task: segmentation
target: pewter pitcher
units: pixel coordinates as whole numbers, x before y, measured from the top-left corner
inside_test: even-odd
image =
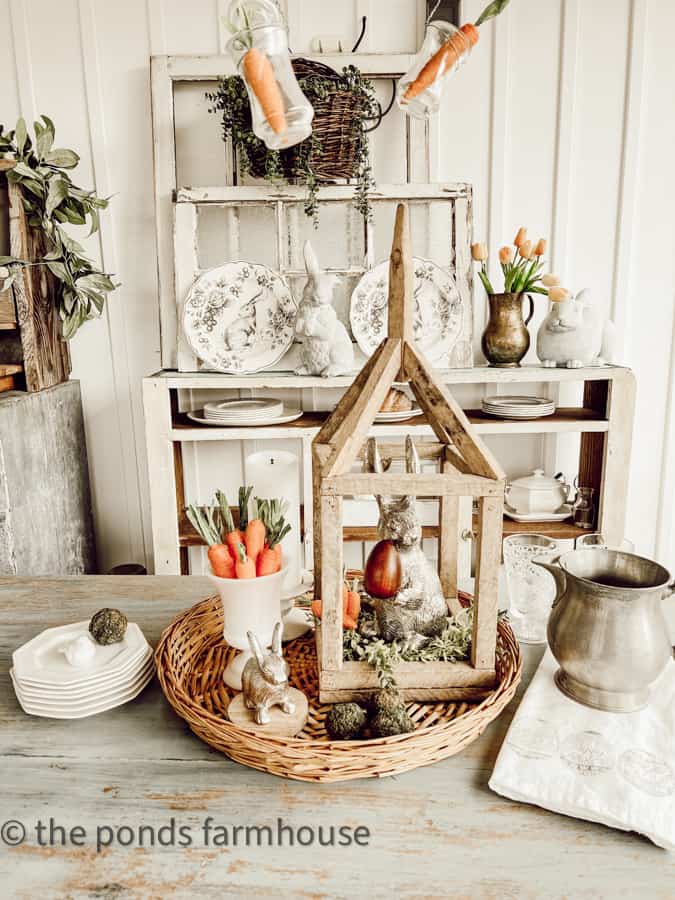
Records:
[[[632,554],[605,549],[572,550],[558,558],[557,565],[538,562],[555,577],[557,592],[547,627],[549,646],[560,667],[555,676],[556,683],[562,692],[585,705],[611,712],[633,712],[648,705],[649,687],[663,671],[673,654],[661,601],[675,592],[675,586],[668,571],[657,563]]]

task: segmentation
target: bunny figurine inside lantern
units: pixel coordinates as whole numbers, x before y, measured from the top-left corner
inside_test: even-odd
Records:
[[[322,272],[310,241],[304,243],[304,257],[308,278],[299,307],[296,323],[296,334],[303,338],[300,367],[296,369],[296,374],[329,377],[346,374],[354,369],[354,354],[353,345],[346,328],[340,321],[332,304],[332,299],[337,280],[335,276]]]
[[[378,528],[381,538],[391,541],[399,555],[401,564],[401,578],[399,590],[392,597],[373,600],[379,634],[386,641],[401,641],[410,648],[422,647],[430,638],[441,634],[447,625],[448,609],[439,575],[422,550],[422,529],[417,512],[415,496],[376,496],[380,513]],[[375,439],[370,437],[367,446],[368,471],[380,473],[385,470]],[[420,474],[419,458],[411,436],[406,436],[406,468],[409,473]]]
[[[549,290],[551,309],[539,328],[537,336],[537,354],[544,367],[556,367],[579,368],[583,366],[602,365],[611,360],[614,325],[590,301],[590,291],[584,288],[573,299],[567,290],[556,285]]]
[[[271,651],[264,651],[257,636],[251,631],[246,632],[253,656],[245,665],[242,674],[243,697],[246,708],[254,710],[255,721],[259,726],[270,723],[270,708],[279,705],[284,713],[291,716],[295,711],[295,704],[291,699],[288,681],[289,668],[282,654],[281,623],[277,623],[274,628]]]

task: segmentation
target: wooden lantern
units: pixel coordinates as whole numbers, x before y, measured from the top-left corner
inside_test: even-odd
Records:
[[[488,450],[447,388],[435,378],[431,367],[413,344],[413,269],[407,208],[402,203],[397,210],[390,266],[388,337],[379,345],[313,441],[313,475],[315,554],[315,594],[322,602],[322,619],[317,634],[321,703],[354,699],[379,687],[375,671],[367,662],[343,661],[342,604],[343,564],[342,516],[344,496],[368,494],[408,495],[439,498],[439,573],[445,596],[451,608],[456,608],[460,497],[477,497],[479,510],[476,552],[476,581],[470,662],[404,662],[395,667],[396,682],[406,699],[429,700],[479,699],[494,686],[498,590],[505,480],[504,472]],[[417,444],[425,461],[437,460],[438,472],[417,474],[350,472],[362,455],[368,432],[393,382],[408,381],[436,436],[438,442]],[[404,446],[386,446],[386,456],[403,458]]]

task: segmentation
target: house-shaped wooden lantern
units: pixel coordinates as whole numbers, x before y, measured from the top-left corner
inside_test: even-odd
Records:
[[[322,620],[316,631],[321,703],[355,699],[378,687],[376,672],[367,662],[343,661],[342,601],[343,569],[343,497],[352,495],[381,494],[439,498],[438,573],[451,610],[456,610],[460,497],[478,498],[478,530],[476,548],[476,576],[471,657],[467,662],[402,662],[395,667],[396,683],[406,699],[428,700],[479,699],[495,685],[498,577],[500,564],[505,475],[445,386],[435,378],[431,367],[415,347],[413,336],[413,269],[407,207],[401,204],[397,210],[390,268],[388,337],[380,344],[320,430],[313,443],[314,544],[315,594],[322,602]],[[408,382],[438,440],[417,445],[424,462],[436,461],[437,471],[418,474],[351,472],[356,462],[362,457],[369,430],[393,382]],[[386,456],[403,459],[406,451],[402,445],[386,445]]]

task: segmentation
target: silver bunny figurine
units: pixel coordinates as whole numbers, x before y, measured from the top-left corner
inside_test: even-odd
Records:
[[[248,630],[247,635],[253,658],[248,660],[242,672],[242,685],[245,705],[249,709],[255,709],[255,720],[257,724],[264,725],[270,722],[269,708],[279,705],[285,714],[294,714],[296,705],[289,699],[288,666],[282,656],[281,635],[281,623],[277,623],[274,628],[271,651],[264,651],[256,635]]]
[[[393,598],[373,600],[380,637],[387,641],[399,640],[409,647],[421,647],[432,637],[442,633],[447,623],[448,610],[439,576],[437,572],[422,550],[422,528],[418,517],[415,496],[376,496],[380,513],[378,528],[381,538],[391,540],[400,555],[402,568],[401,588]],[[367,448],[367,466],[369,471],[381,473],[389,466],[382,463],[375,438],[369,438]],[[406,436],[406,469],[408,473],[420,473],[419,457],[411,437]]]

